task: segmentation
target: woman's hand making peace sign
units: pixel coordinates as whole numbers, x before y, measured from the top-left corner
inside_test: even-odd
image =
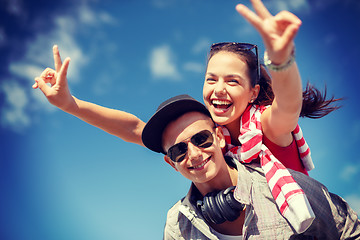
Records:
[[[262,37],[269,56],[273,63],[277,64],[281,64],[288,60],[293,50],[294,46],[294,40],[295,36],[299,29],[302,23],[298,17],[291,13],[287,11],[282,11],[274,16],[272,15],[264,5],[261,0],[251,0],[255,12],[252,11],[243,4],[238,4],[235,9],[251,24],[255,27]]]

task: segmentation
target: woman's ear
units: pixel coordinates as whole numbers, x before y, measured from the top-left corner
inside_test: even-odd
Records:
[[[166,155],[164,157],[165,162],[167,163],[177,171],[178,171],[173,161]]]
[[[257,83],[253,89],[252,87],[252,95],[250,101],[250,103],[253,103],[257,98],[259,94],[260,90],[260,85],[258,84]]]

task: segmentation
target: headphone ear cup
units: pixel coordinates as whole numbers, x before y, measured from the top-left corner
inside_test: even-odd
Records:
[[[220,224],[226,221],[233,221],[237,219],[240,215],[241,211],[244,209],[244,205],[237,201],[234,197],[233,191],[236,187],[229,187],[228,189],[218,192],[214,192],[208,193],[201,202],[200,199],[197,203],[197,206],[204,218],[208,221],[216,224]]]
[[[226,201],[230,206],[233,210],[233,211],[237,211],[239,212],[243,210],[245,206],[245,205],[236,200],[234,196],[233,191],[235,188],[236,187],[232,187],[227,189],[223,192],[226,194]]]
[[[213,223],[218,224],[220,224],[226,221],[226,219],[222,216],[220,207],[218,205],[216,202],[216,200],[217,192],[211,192],[204,197],[204,209],[207,214]]]
[[[205,220],[209,222],[213,222],[211,218],[209,216],[207,212],[206,210],[205,212],[204,202],[199,200],[198,202],[197,200],[197,206]]]
[[[224,191],[222,191],[218,193],[216,197],[217,203],[221,211],[222,216],[228,221],[232,221],[236,220],[239,216],[239,211],[236,211],[236,209],[233,209],[231,205],[229,204],[228,199],[228,195],[231,195],[229,194],[224,194]]]
[[[210,194],[210,193],[203,197],[203,200],[198,200],[197,202],[197,206],[205,220],[209,222],[215,223],[214,217],[212,215],[212,208],[208,205],[210,204],[208,199]]]

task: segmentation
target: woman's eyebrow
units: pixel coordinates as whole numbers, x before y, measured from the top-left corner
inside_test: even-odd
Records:
[[[238,79],[242,81],[246,81],[244,80],[246,79],[239,74],[229,74],[224,76],[225,79],[234,78]],[[208,73],[207,71],[206,76],[214,77],[218,77],[219,75],[209,72]]]
[[[235,78],[233,77],[239,78],[243,79],[242,78],[239,74],[228,74],[230,75],[226,75],[225,77],[230,78]]]
[[[242,78],[240,74],[226,74],[225,77],[237,77]],[[217,76],[218,76],[218,74],[210,73],[212,72],[207,72],[206,75]]]
[[[246,78],[245,78],[239,74],[231,74],[227,75],[223,78],[228,79],[233,78],[239,80],[243,82],[244,81],[246,81]]]

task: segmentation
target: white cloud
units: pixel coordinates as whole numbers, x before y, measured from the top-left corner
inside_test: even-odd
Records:
[[[157,47],[152,50],[150,56],[150,69],[153,76],[158,79],[161,78],[165,78],[174,80],[178,80],[180,77],[179,73],[174,62],[175,58],[173,52],[172,54],[171,48],[167,45],[162,45],[164,46]]]
[[[291,1],[285,1],[290,4],[289,5],[291,10],[295,10],[295,11],[307,9],[309,8],[309,3],[308,5],[307,0],[293,0]]]
[[[38,34],[33,41],[29,42],[23,59],[19,60],[19,62],[14,62],[9,65],[13,66],[9,70],[14,74],[28,79],[32,81],[40,73],[37,69],[45,69],[45,67],[53,68],[54,66],[52,52],[52,47],[54,44],[58,44],[61,56],[63,61],[67,57],[71,57],[71,61],[68,72],[69,81],[76,82],[80,81],[82,67],[89,61],[89,58],[81,48],[76,40],[76,35],[79,28],[84,28],[84,24],[87,26],[100,26],[102,23],[107,24],[117,24],[114,18],[106,12],[102,11],[95,12],[86,5],[82,4],[76,8],[77,10],[75,14],[71,15],[64,15],[58,16],[54,19],[55,25],[52,31]]]
[[[79,15],[78,15],[80,22],[87,24],[92,24],[96,23],[96,18],[95,14],[88,6],[84,5],[81,5],[79,9]]]
[[[83,24],[91,25],[96,26],[100,25],[101,23],[110,24],[116,24],[117,22],[114,17],[112,17],[109,13],[102,11],[94,11],[85,4],[83,4],[79,6],[78,10],[78,14],[77,16],[80,23]]]
[[[0,91],[4,93],[5,99],[4,105],[2,109],[0,109],[1,123],[4,127],[9,127],[15,131],[20,132],[24,128],[30,125],[30,119],[25,112],[25,108],[27,107],[28,102],[28,98],[25,91],[18,83],[14,81],[6,80],[0,86]]]
[[[102,22],[108,24],[118,24],[118,23],[114,17],[109,14],[105,12],[100,12],[98,15],[98,19]]]
[[[197,54],[205,52],[208,52],[212,43],[211,42],[209,39],[203,38],[199,40],[198,40],[193,47],[192,50],[193,53]]]
[[[32,111],[36,111],[40,110],[44,111],[45,110],[48,112],[54,112],[57,108],[49,103],[47,99],[42,92],[38,89],[34,90],[30,90],[29,95],[29,97],[33,103],[33,104],[28,105],[27,108]]]
[[[272,1],[265,4],[268,8],[273,10],[274,11],[273,14],[277,14],[279,12],[284,10],[292,12],[307,11],[310,9],[309,2],[308,4],[307,0],[290,0],[292,1],[284,0],[274,0],[276,1]]]
[[[35,39],[29,43],[23,59],[9,64],[9,69],[12,74],[25,78],[32,82],[34,81],[34,77],[38,76],[47,67],[54,68],[52,52],[52,47],[54,44],[58,44],[62,60],[67,56],[71,57],[72,60],[69,67],[68,74],[70,80],[74,82],[79,81],[81,67],[87,63],[88,59],[79,46],[74,38],[75,29],[72,17],[59,17],[55,19],[56,26],[53,31],[37,35]]]
[[[349,181],[352,180],[353,177],[360,172],[360,166],[352,164],[353,165],[348,165],[344,167],[340,173],[340,178],[345,181]]]
[[[20,77],[29,81],[31,84],[34,83],[34,78],[40,75],[43,70],[47,67],[54,68],[52,49],[53,44],[59,44],[60,53],[63,61],[66,56],[72,57],[68,72],[68,79],[72,82],[78,82],[80,79],[80,74],[82,67],[88,60],[87,56],[86,56],[76,42],[75,37],[76,24],[74,24],[74,19],[70,16],[62,16],[55,19],[55,26],[53,30],[47,33],[42,33],[37,35],[34,40],[28,43],[26,51],[23,58],[15,62],[9,63],[9,72],[16,76]],[[24,87],[18,84],[16,85],[5,85],[6,91],[6,95],[13,98],[13,94],[8,92],[10,87],[16,90],[18,96],[21,95],[22,99],[26,99],[34,103],[25,107],[30,111],[24,111],[24,107],[18,106],[9,102],[6,108],[1,111],[6,115],[2,119],[2,123],[11,126],[17,125],[24,128],[30,125],[30,112],[36,110],[41,110],[52,111],[55,109],[46,99],[40,90],[32,90],[27,83]]]
[[[68,78],[69,82],[77,82],[81,81],[81,72],[84,66],[89,60],[89,56],[91,53],[83,51],[76,38],[82,31],[88,27],[94,27],[99,28],[106,24],[116,24],[115,20],[112,16],[105,12],[100,10],[94,11],[84,4],[73,7],[75,11],[71,14],[55,16],[54,21],[54,25],[51,31],[45,32],[41,31],[31,40],[26,43],[26,48],[22,58],[16,61],[9,63],[9,71],[14,77],[19,77],[27,80],[33,84],[35,77],[40,75],[43,70],[47,67],[54,68],[54,63],[52,51],[52,46],[56,43],[59,47],[60,53],[63,61],[67,57],[71,57],[68,73]],[[1,87],[0,91],[4,92],[7,100],[5,106],[1,111],[1,122],[3,125],[25,127],[31,124],[29,113],[39,110],[53,110],[55,109],[46,99],[40,90],[32,90],[29,84],[23,86],[16,82],[16,78],[13,81],[4,83]],[[13,9],[14,13],[21,10],[21,1],[15,1],[9,8]],[[0,30],[0,44],[6,40],[4,33]],[[14,102],[13,98],[19,98],[18,102]],[[35,104],[27,104],[28,100]]]
[[[39,76],[42,72],[44,69],[37,65],[25,62],[12,62],[14,63],[10,63],[9,68],[10,72],[26,79],[28,79],[32,81],[33,82],[35,76]]]
[[[353,210],[358,214],[359,217],[360,215],[359,216],[360,212],[360,196],[355,194],[351,194],[353,195],[349,195],[343,198],[348,202],[348,203]]]
[[[204,73],[205,71],[205,66],[203,64],[195,62],[189,62],[185,63],[183,67],[184,69],[184,70],[193,72],[198,73]]]

